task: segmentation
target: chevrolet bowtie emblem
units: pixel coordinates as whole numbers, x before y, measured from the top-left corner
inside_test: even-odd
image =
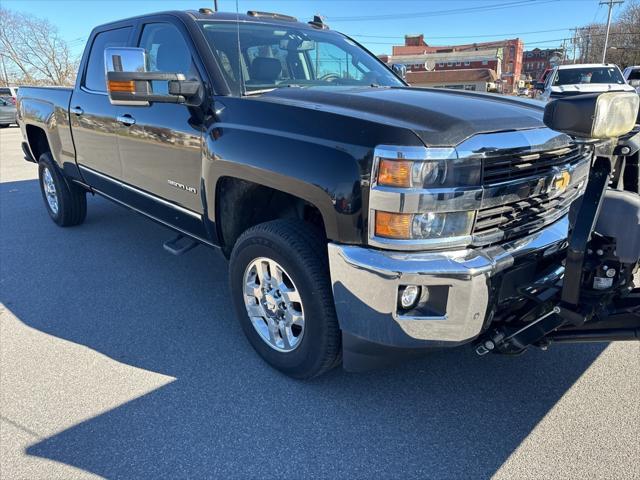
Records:
[[[557,193],[561,193],[565,191],[569,185],[571,180],[571,174],[565,170],[555,175],[551,184],[551,192]]]

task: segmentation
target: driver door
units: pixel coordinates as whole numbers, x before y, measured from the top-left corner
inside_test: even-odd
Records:
[[[120,131],[118,140],[124,180],[131,188],[127,188],[130,203],[173,225],[181,226],[187,221],[186,230],[201,229],[203,206],[200,193],[201,186],[203,117],[200,107],[191,107],[184,104],[153,102],[146,106],[123,106],[120,117],[125,127]],[[149,70],[184,74],[187,80],[202,80],[194,64],[191,47],[183,30],[169,19],[160,19],[142,24],[139,28],[137,46],[146,49],[149,60]],[[159,93],[166,93],[166,82],[154,82],[153,89]]]

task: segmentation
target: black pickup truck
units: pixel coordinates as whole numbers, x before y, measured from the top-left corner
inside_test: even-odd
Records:
[[[510,324],[518,329],[527,319],[517,314],[523,303],[522,286],[561,275],[570,224],[568,213],[573,202],[583,194],[596,147],[544,126],[544,105],[533,101],[468,92],[409,88],[402,78],[349,37],[330,30],[319,18],[305,24],[285,15],[257,12],[238,15],[205,10],[159,13],[128,19],[94,28],[83,55],[75,88],[19,88],[18,113],[26,159],[38,163],[43,200],[53,221],[64,227],[82,224],[87,212],[86,193],[102,195],[174,230],[179,235],[164,246],[175,255],[201,244],[219,248],[229,259],[230,292],[241,325],[252,346],[269,364],[297,378],[315,377],[343,361],[348,369],[406,351],[466,344],[497,325]]]

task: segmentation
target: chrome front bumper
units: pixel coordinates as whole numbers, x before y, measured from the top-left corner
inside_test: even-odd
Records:
[[[468,342],[479,334],[484,324],[490,299],[490,278],[512,266],[517,259],[536,253],[548,256],[565,247],[568,234],[569,222],[567,216],[533,234],[498,246],[483,249],[436,252],[406,252],[388,251],[329,243],[329,255],[332,285],[338,319],[343,332],[374,343],[395,347],[410,348],[425,346],[452,346]],[[409,284],[436,288],[445,293],[445,308],[441,315],[421,316],[407,316],[397,310],[398,287]]]

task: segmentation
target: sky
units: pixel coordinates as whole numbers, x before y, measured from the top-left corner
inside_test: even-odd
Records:
[[[321,14],[329,26],[354,38],[376,54],[391,52],[391,45],[403,43],[404,34],[424,33],[427,44],[436,45],[477,42],[519,37],[524,40],[526,49],[560,47],[563,38],[571,39],[571,28],[594,22],[606,22],[607,7],[599,5],[600,0],[237,0],[239,11],[256,10],[276,12],[292,15],[303,21],[311,20],[314,14]],[[96,25],[131,16],[166,10],[182,10],[213,7],[214,0],[1,0],[2,7],[44,17],[58,27],[61,36],[70,43],[73,53],[80,54],[90,31]],[[236,11],[236,0],[217,0],[220,11]],[[615,6],[613,12],[614,17],[621,7]]]

